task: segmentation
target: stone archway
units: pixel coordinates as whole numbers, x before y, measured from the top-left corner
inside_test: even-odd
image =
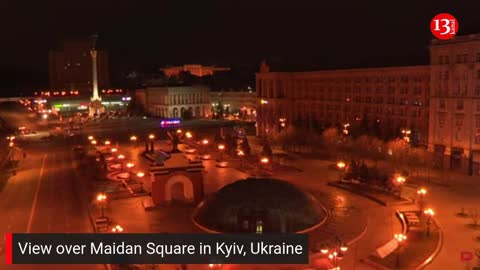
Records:
[[[192,181],[186,176],[181,174],[175,174],[168,179],[165,184],[165,201],[169,202],[176,201],[182,201],[189,202],[194,201],[194,189]]]
[[[180,112],[180,117],[182,118],[186,117],[185,116],[186,109],[183,107],[181,107]]]
[[[173,110],[173,117],[176,117],[174,118],[178,117],[178,108],[174,107]]]

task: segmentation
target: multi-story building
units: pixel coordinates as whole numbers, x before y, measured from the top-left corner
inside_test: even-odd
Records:
[[[174,66],[162,68],[160,70],[164,72],[164,74],[168,77],[174,76],[178,76],[181,72],[187,72],[195,76],[200,77],[212,75],[218,72],[225,71],[230,71],[230,68],[226,67],[207,66],[203,66],[198,64],[186,64],[188,65],[178,66]]]
[[[282,127],[291,124],[298,125],[302,124],[309,128],[316,127],[340,126],[349,124],[350,129],[363,125],[371,129],[376,129],[385,137],[394,136],[404,129],[408,129],[412,131],[420,143],[427,145],[430,72],[429,66],[396,67],[383,68],[352,69],[303,72],[270,72],[268,66],[263,62],[260,72],[256,74],[256,89],[258,101],[257,118],[257,135],[279,132]]]
[[[50,90],[55,91],[68,91],[75,90],[85,95],[90,95],[92,90],[92,59],[90,53],[92,46],[91,42],[87,39],[73,39],[64,41],[62,50],[53,50],[49,52],[49,72]],[[99,89],[105,89],[109,88],[108,54],[104,51],[97,51],[97,76]]]
[[[220,105],[224,106],[229,108],[229,112],[235,116],[237,116],[239,120],[251,121],[255,121],[257,99],[256,93],[252,91],[210,91],[210,100],[213,107]]]
[[[145,88],[137,90],[135,95],[137,102],[147,110],[153,116],[165,118],[187,118],[191,117],[196,118],[208,117],[210,113],[210,108],[209,89],[204,86],[149,86]]]
[[[466,168],[472,173],[478,174],[480,169],[480,35],[472,35],[468,36],[460,36],[448,41],[432,41],[430,48],[431,79],[429,133],[429,149],[435,153],[436,161],[452,168]],[[451,158],[443,158],[447,155]]]

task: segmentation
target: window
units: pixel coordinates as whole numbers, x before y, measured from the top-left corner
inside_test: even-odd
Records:
[[[457,110],[463,110],[464,108],[464,104],[463,100],[457,100]]]
[[[263,221],[259,220],[261,221],[257,221],[256,224],[256,233],[258,234],[262,234],[263,232]]]
[[[445,124],[445,114],[443,113],[441,114],[439,114],[438,117],[438,124],[440,128],[443,128]]]
[[[441,109],[445,109],[445,101],[446,100],[442,99],[440,100],[439,101],[439,108]]]
[[[463,125],[463,115],[457,115],[456,120],[456,126],[458,127],[462,127]]]

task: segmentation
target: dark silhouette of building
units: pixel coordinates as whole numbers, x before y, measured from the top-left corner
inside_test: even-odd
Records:
[[[89,95],[92,91],[92,60],[90,54],[92,47],[91,41],[87,38],[81,39],[70,39],[63,41],[63,47],[59,50],[51,50],[49,53],[49,77],[51,90],[76,90],[85,95]],[[99,50],[97,53],[97,63],[98,81],[99,89],[109,88],[109,71],[108,56],[107,52]]]

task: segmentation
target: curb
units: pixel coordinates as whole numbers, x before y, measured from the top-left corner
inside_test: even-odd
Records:
[[[331,186],[345,190],[354,194],[356,194],[367,198],[383,206],[387,206],[389,205],[382,200],[381,200],[375,197],[362,192],[360,192],[350,189],[338,184],[335,182],[328,182],[328,185]]]
[[[437,227],[437,228],[439,231],[439,239],[435,250],[434,251],[422,264],[415,268],[415,270],[419,270],[423,269],[427,266],[437,257],[441,250],[443,246],[444,239],[443,238],[443,232],[437,221],[433,219],[433,221]]]

